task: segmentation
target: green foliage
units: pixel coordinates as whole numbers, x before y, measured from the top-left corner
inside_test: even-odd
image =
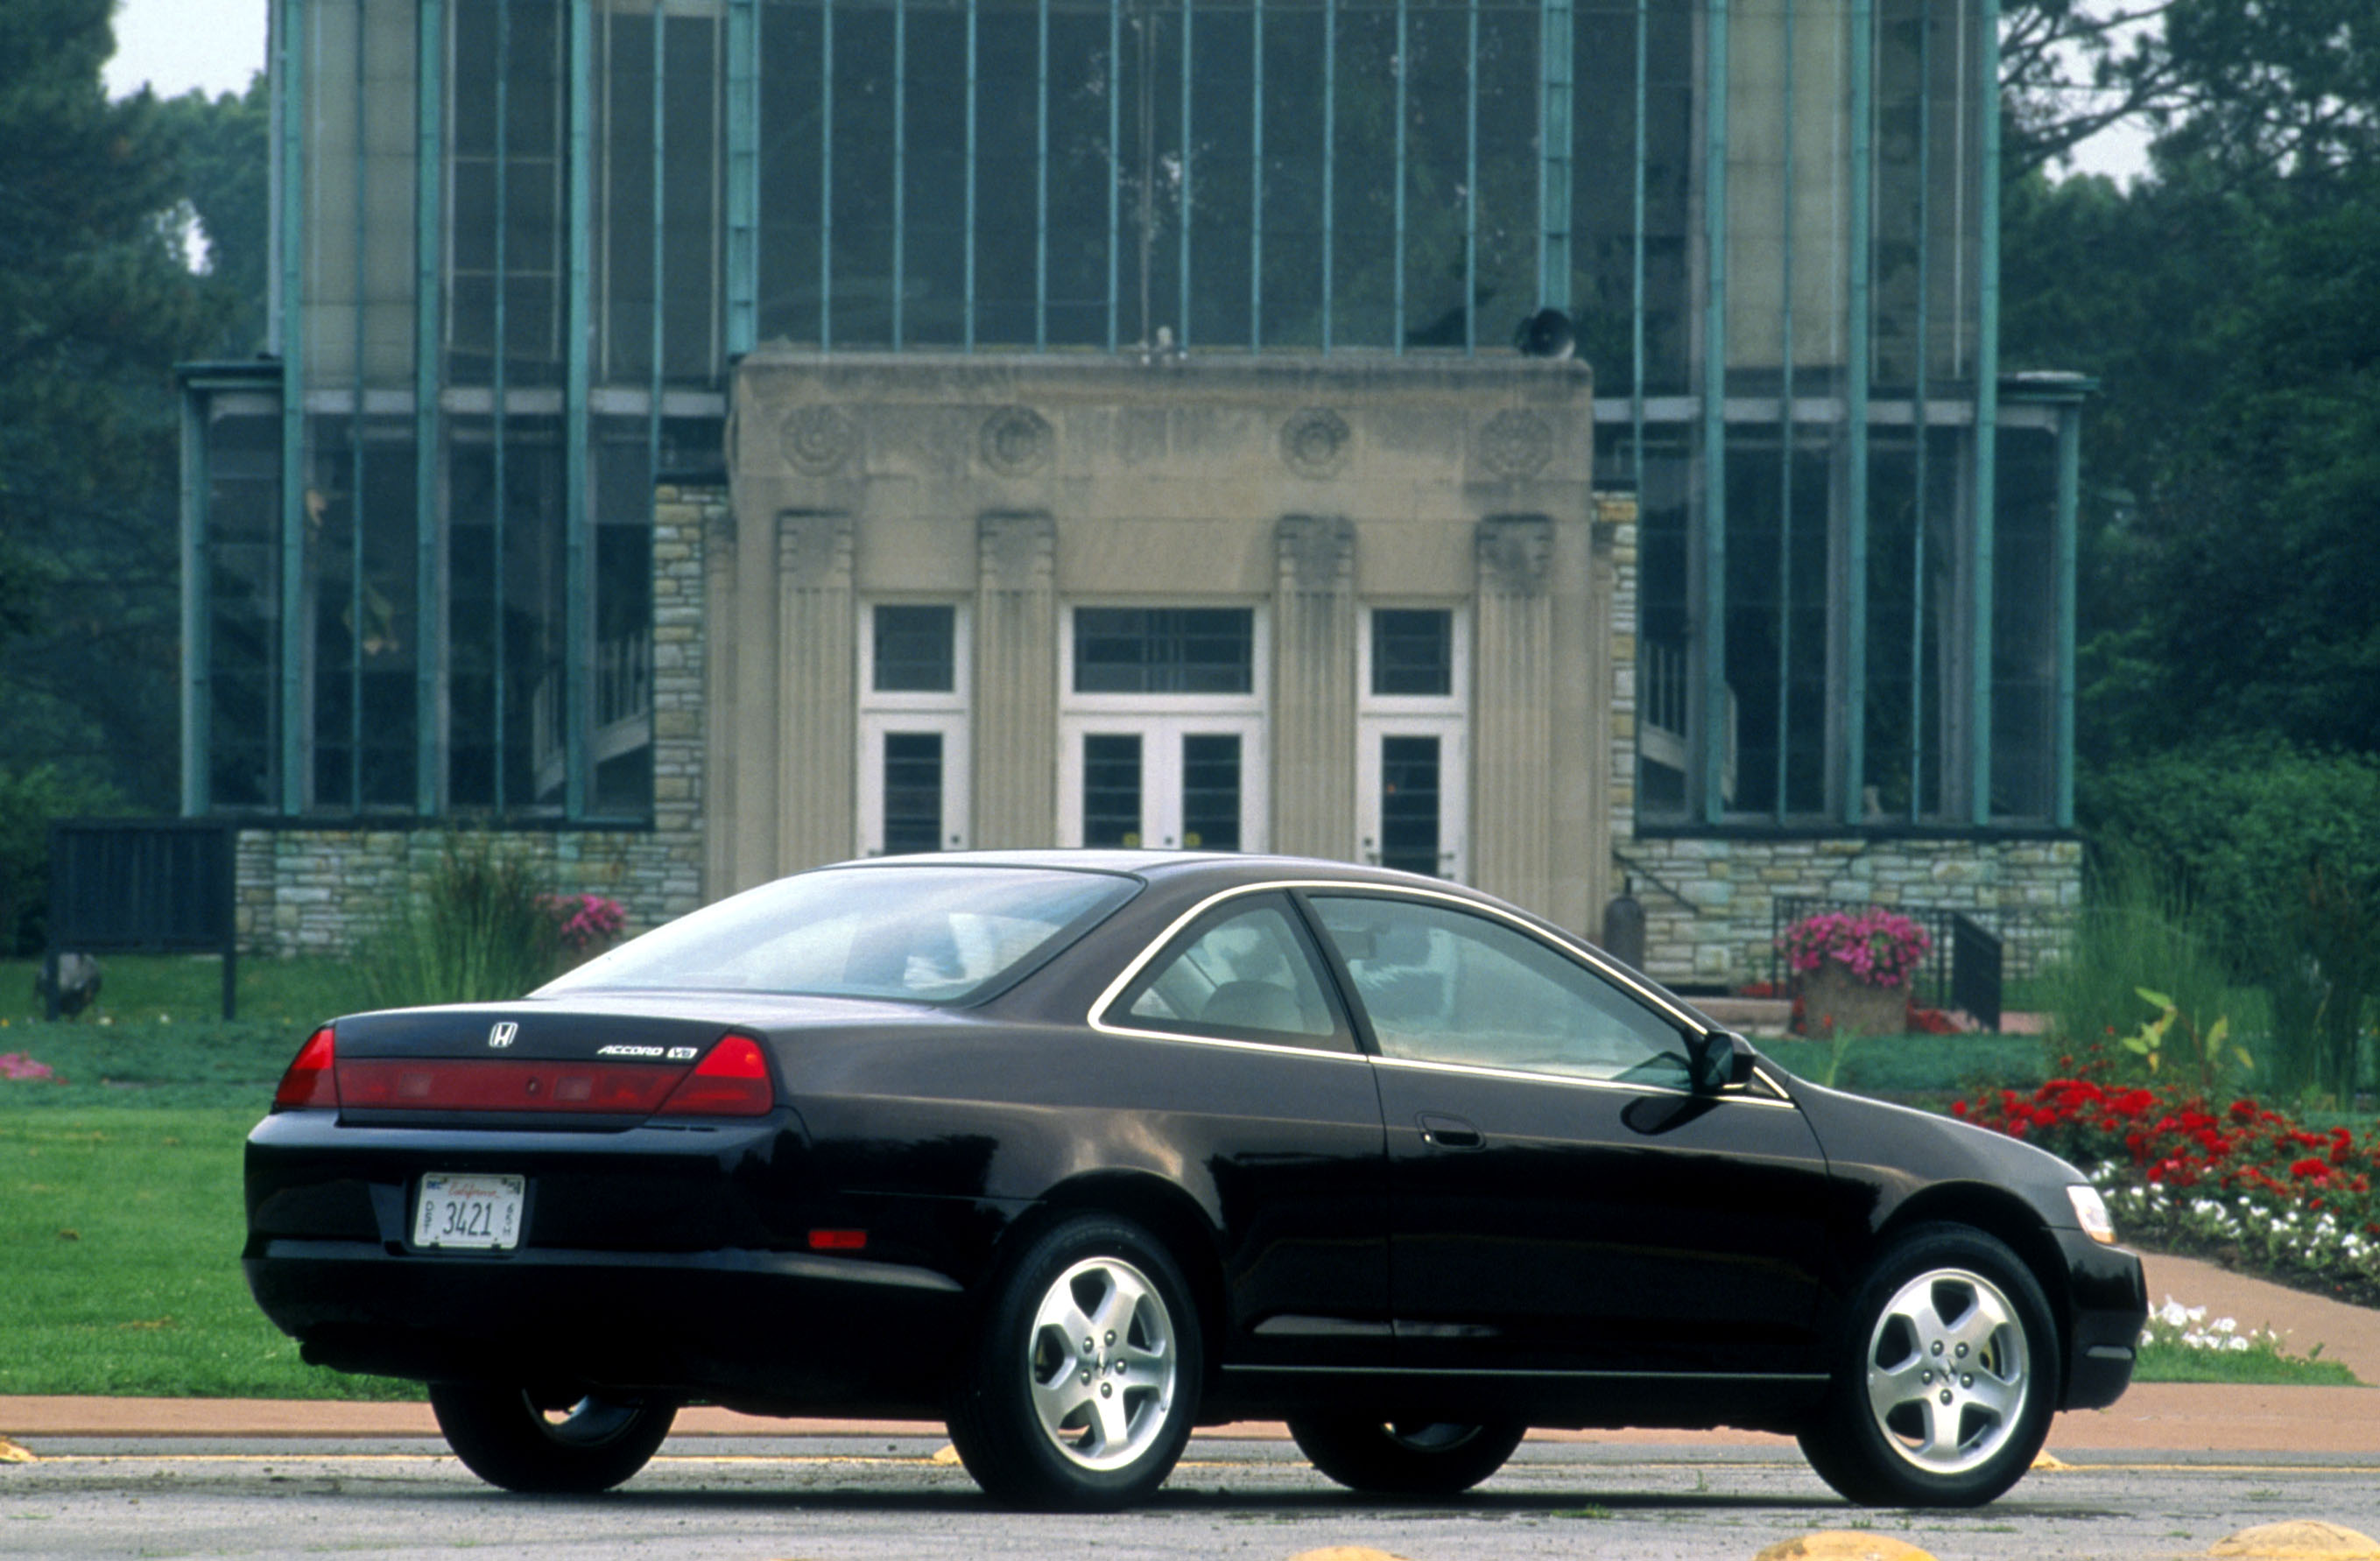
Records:
[[[2285,744],[2238,742],[2104,768],[2090,778],[2082,797],[2087,826],[2105,846],[2155,865],[2184,885],[2203,913],[2215,947],[2239,978],[2264,986],[2270,998],[2273,1029],[2266,1047],[2271,1083],[2288,1091],[2319,1090],[2343,1102],[2351,1099],[2374,996],[2380,993],[2380,757],[2313,753]]]
[[[115,811],[121,802],[107,784],[70,774],[53,765],[39,764],[19,770],[0,766],[0,957],[32,950],[42,943],[48,868],[48,826],[51,820]]]
[[[19,0],[0,9],[0,755],[78,763],[113,780],[133,804],[163,809],[174,801],[177,758],[175,664],[178,645],[176,506],[178,417],[170,368],[220,336],[225,298],[186,266],[181,242],[187,210],[173,140],[158,103],[147,94],[110,103],[100,72],[113,49],[108,0]]]
[[[0,1331],[0,1393],[387,1399],[419,1398],[416,1385],[340,1373],[301,1363],[295,1342],[278,1332],[255,1306],[237,1260],[244,1237],[240,1145],[264,1104],[207,1109],[106,1108],[29,1112],[10,1108],[15,1095],[0,1094],[0,1269],[8,1276],[9,1325]],[[9,1092],[46,1086],[0,1084]]]
[[[211,100],[196,91],[160,104],[164,130],[178,151],[185,191],[207,246],[206,275],[214,292],[234,309],[211,353],[225,357],[248,357],[260,350],[265,338],[270,272],[269,168],[270,98],[267,78],[260,71],[242,94],[224,93]]]
[[[2217,950],[2201,929],[2201,919],[2170,874],[2142,856],[2112,852],[2092,874],[2067,958],[2042,974],[2036,988],[2051,1017],[2053,1047],[2069,1054],[2104,1050],[2142,1030],[2142,998],[2152,989],[2165,999],[2154,1005],[2197,1016],[2223,1012],[2228,1003],[2228,973]],[[2132,1047],[2149,1072],[2156,1071],[2146,1048]]]
[[[2160,1072],[2168,1038],[2178,1035],[2187,1047],[2177,1047],[2177,1071],[2186,1067],[2195,1074],[2194,1082],[2202,1090],[2211,1090],[2235,1062],[2243,1073],[2253,1071],[2253,1059],[2245,1048],[2230,1043],[2231,1025],[2228,1014],[2220,1016],[2202,1031],[2196,1015],[2185,1013],[2169,996],[2143,987],[2135,989],[2139,998],[2159,1011],[2131,1035],[2120,1038],[2120,1047],[2143,1059],[2152,1076]]]
[[[550,980],[562,966],[560,927],[547,887],[525,859],[501,850],[484,835],[452,836],[419,896],[395,908],[367,940],[358,967],[366,991],[375,1006],[391,1007],[428,1003],[498,1000],[516,997]]]

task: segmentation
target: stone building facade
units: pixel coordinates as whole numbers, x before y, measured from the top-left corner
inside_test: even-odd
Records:
[[[1375,598],[1475,604],[1510,636],[1503,656],[1523,661],[1561,631],[1585,642],[1568,705],[1541,680],[1515,679],[1544,708],[1479,699],[1493,717],[1475,753],[1519,752],[1478,784],[1461,829],[1477,843],[1469,876],[1594,935],[1611,894],[1633,892],[1645,913],[1647,969],[1670,984],[1714,989],[1766,979],[1775,900],[1790,896],[1963,911],[2008,937],[2010,974],[2033,970],[2065,939],[2080,900],[2080,843],[2070,837],[1718,839],[1637,829],[1637,510],[1632,494],[1584,495],[1586,474],[1539,465],[1517,490],[1510,467],[1535,461],[1533,440],[1474,446],[1479,467],[1437,516],[1414,485],[1389,476],[1366,490],[1334,482],[1370,459],[1427,396],[1373,406],[1339,386],[1340,430],[1315,434],[1310,381],[1244,414],[1171,408],[1148,417],[1014,417],[1014,379],[886,414],[797,367],[770,388],[750,424],[773,441],[743,466],[738,498],[774,525],[742,522],[726,489],[662,487],[653,508],[655,827],[643,829],[512,829],[493,836],[564,891],[615,897],[642,929],[780,871],[866,851],[857,828],[865,703],[849,645],[792,663],[783,637],[823,611],[836,636],[858,635],[857,607],[888,586],[991,603],[977,620],[979,657],[974,751],[995,756],[973,779],[971,844],[1048,844],[1058,806],[1055,612],[1062,596],[1119,577],[1134,597],[1186,579],[1199,599],[1262,602],[1277,613],[1269,846],[1329,855],[1361,854],[1353,809],[1364,736],[1354,677],[1356,603]],[[452,837],[446,830],[244,829],[237,864],[241,943],[250,954],[334,954],[349,950],[382,907],[420,887]],[[1057,459],[1057,442],[1138,426],[1130,470],[1173,459],[1254,461],[1259,470],[1211,484],[1176,475],[1179,529],[1170,543],[1148,504],[1127,541],[1070,536],[1012,486],[998,512],[947,521],[917,473],[940,430],[952,474],[990,459],[1051,470],[1041,498],[1097,490],[1099,450]],[[1503,506],[1534,499],[1590,518],[1561,528],[1516,522]],[[1252,512],[1226,525],[1212,513],[1235,490]],[[1473,679],[1503,675],[1492,649],[1478,652]],[[1283,665],[1282,645],[1308,647],[1313,661]],[[1557,561],[1556,590],[1531,594]],[[1557,602],[1563,576],[1583,587]]]

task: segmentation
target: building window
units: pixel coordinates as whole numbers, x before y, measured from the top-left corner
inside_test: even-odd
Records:
[[[864,855],[894,855],[965,848],[968,842],[970,809],[968,613],[956,603],[868,603],[860,613],[860,701],[857,851]]]
[[[1452,692],[1452,613],[1447,610],[1377,609],[1372,614],[1371,655],[1368,688],[1373,696],[1447,696]]]
[[[1078,694],[1248,695],[1253,688],[1254,646],[1253,611],[1249,609],[1076,608],[1074,612],[1072,691]]]
[[[1267,780],[1263,687],[1267,649],[1261,615],[1250,608],[1158,608],[1087,606],[1071,608],[1062,674],[1060,842],[1068,845],[1238,852],[1264,849]]]
[[[1464,874],[1467,804],[1468,614],[1448,608],[1372,608],[1359,650],[1356,853],[1362,861],[1427,876],[1461,879]]]
[[[873,609],[873,650],[870,686],[875,693],[952,693],[956,687],[955,606],[941,604],[921,605],[879,605]]]

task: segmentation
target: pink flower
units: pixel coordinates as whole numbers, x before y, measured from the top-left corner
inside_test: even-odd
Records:
[[[22,1053],[13,1052],[0,1055],[0,1078],[15,1081],[33,1081],[55,1080],[56,1076],[51,1068]]]

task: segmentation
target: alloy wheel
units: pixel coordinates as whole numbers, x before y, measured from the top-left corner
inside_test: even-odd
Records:
[[[2016,1306],[1995,1283],[1970,1269],[1937,1268],[1919,1275],[1904,1284],[1883,1308],[1872,1331],[1866,1353],[1865,1386],[1870,1410],[1886,1445],[1918,1470],[1932,1475],[1959,1475],[1987,1462],[2006,1445],[2022,1420],[2031,1386],[2026,1334]]]
[[[1158,1287],[1139,1269],[1116,1256],[1096,1256],[1074,1264],[1050,1286],[1035,1313],[1028,1345],[1031,1400],[1044,1433],[1065,1459],[1088,1470],[1112,1470],[1132,1463],[1166,1432],[1175,1394],[1179,1353],[1172,1317]]]

